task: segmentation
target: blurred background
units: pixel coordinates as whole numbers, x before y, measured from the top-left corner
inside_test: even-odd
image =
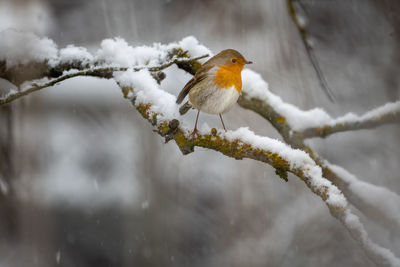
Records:
[[[339,222],[332,217],[323,202],[295,177],[290,175],[288,184],[277,178],[271,166],[249,160],[236,161],[216,152],[197,148],[196,152],[184,157],[174,143],[165,144],[122,95],[114,81],[91,78],[75,78],[26,97],[0,109],[0,266],[298,266],[374,266]],[[235,48],[255,63],[250,67],[260,73],[269,84],[271,91],[303,109],[322,107],[335,117],[350,112],[360,114],[385,103],[398,100],[400,95],[400,2],[395,0],[302,1],[302,16],[321,68],[337,101],[331,103],[322,90],[298,32],[289,15],[286,1],[194,0],[1,0],[0,5],[0,31],[10,28],[32,32],[53,39],[61,48],[74,43],[96,51],[102,39],[120,36],[133,45],[150,45],[154,42],[169,43],[192,34],[215,53],[226,48]],[[326,139],[313,139],[308,142],[316,151],[331,162],[344,167],[362,180],[400,192],[400,125],[386,125],[376,129],[336,134]],[[258,134],[280,139],[276,131],[258,115],[237,106],[223,117],[229,130],[247,126]],[[400,256],[400,230],[383,228],[360,215],[371,238]],[[220,128],[218,117],[202,114],[199,122]],[[169,83],[177,94],[190,77]],[[12,85],[1,79],[0,87],[9,89]],[[189,114],[187,120],[192,123],[195,114]]]

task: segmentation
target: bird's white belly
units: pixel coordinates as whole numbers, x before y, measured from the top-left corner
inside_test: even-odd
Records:
[[[208,90],[204,90],[207,95],[202,97],[202,101],[197,101],[189,96],[190,101],[194,107],[206,113],[215,114],[220,114],[225,112],[232,108],[239,98],[239,94],[236,89],[232,87],[224,89],[219,89],[215,88],[209,88]]]

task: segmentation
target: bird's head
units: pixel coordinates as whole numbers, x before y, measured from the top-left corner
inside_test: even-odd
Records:
[[[237,67],[241,69],[242,69],[244,65],[248,64],[252,64],[252,62],[245,59],[243,55],[237,51],[233,49],[227,49],[222,51],[213,57],[210,61],[214,61],[212,63],[216,65],[222,65],[236,68]]]

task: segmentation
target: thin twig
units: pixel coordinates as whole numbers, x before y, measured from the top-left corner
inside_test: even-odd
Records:
[[[314,50],[309,40],[307,32],[305,28],[299,20],[298,14],[296,12],[293,2],[299,0],[287,0],[287,4],[290,16],[299,32],[306,51],[312,65],[315,71],[319,81],[320,85],[328,97],[332,102],[335,102],[335,98],[328,84],[322,71],[317,58]]]
[[[318,127],[308,128],[304,130],[296,132],[296,134],[300,134],[304,139],[316,137],[324,138],[332,134],[342,132],[359,130],[368,129],[372,129],[383,125],[396,123],[400,123],[400,101],[392,104],[398,103],[398,107],[397,110],[391,110],[380,114],[376,116],[372,116],[367,119],[362,119],[362,115],[358,120],[351,121],[353,120],[335,123],[331,125],[325,125]]]

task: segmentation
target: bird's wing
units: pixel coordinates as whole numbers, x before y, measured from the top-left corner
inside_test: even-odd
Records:
[[[200,68],[196,73],[194,77],[186,84],[179,94],[177,98],[176,103],[179,104],[183,101],[186,96],[195,85],[206,78],[206,77],[210,75],[208,71],[214,66],[210,64],[204,64],[204,65],[200,67]]]

